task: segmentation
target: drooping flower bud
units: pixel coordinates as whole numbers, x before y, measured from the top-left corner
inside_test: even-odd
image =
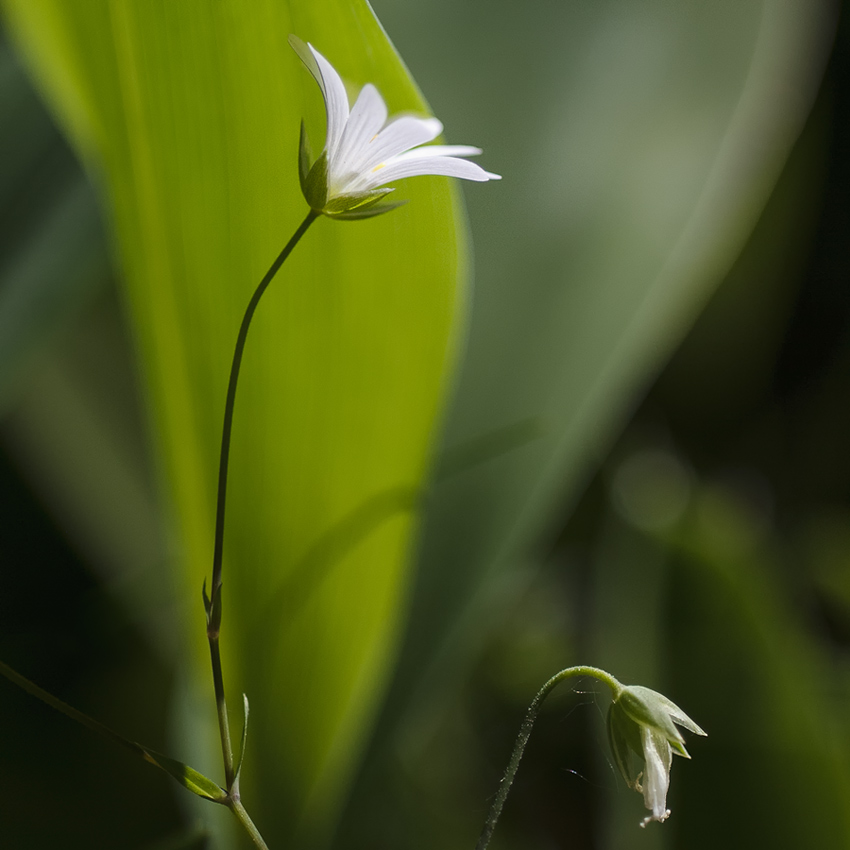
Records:
[[[666,804],[673,753],[690,759],[677,725],[700,736],[707,734],[675,704],[658,692],[641,686],[624,686],[615,694],[608,713],[607,724],[611,748],[618,767],[628,785],[643,794],[646,807],[652,813],[640,824],[644,826],[653,821],[663,821],[671,814]],[[632,766],[635,757],[643,762],[643,771],[636,772]]]

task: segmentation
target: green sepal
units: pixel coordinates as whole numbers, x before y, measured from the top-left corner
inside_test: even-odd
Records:
[[[667,711],[673,722],[693,733],[702,736],[707,736],[706,732],[679,708],[676,704],[660,693],[652,692],[658,703]]]
[[[334,216],[373,206],[388,194],[395,190],[391,188],[384,188],[358,194],[337,196],[327,201],[322,211],[327,215]]]
[[[340,213],[328,216],[336,220],[357,220],[371,218],[391,211],[406,204],[408,200],[384,203],[366,208],[359,208],[348,212]]]
[[[613,701],[607,715],[607,729],[610,747],[616,764],[628,786],[635,788],[636,777],[632,775],[630,754],[629,749],[634,749],[627,737],[626,732],[627,727],[622,724],[622,712]],[[634,723],[628,718],[627,723],[634,728]]]
[[[668,700],[654,690],[640,686],[629,686],[624,688],[616,702],[628,716],[638,725],[650,727],[663,735],[670,744],[679,754],[689,758],[682,736],[676,728],[671,717]]]
[[[632,719],[619,703],[616,699],[612,704],[610,715],[613,723],[617,728],[630,749],[643,760],[644,757],[644,743],[641,732],[641,726]]]
[[[288,41],[290,45],[304,64],[310,73],[319,84],[324,91],[321,72],[315,58],[306,43],[292,33],[288,37]]]
[[[323,151],[322,155],[316,161],[310,169],[302,185],[302,191],[307,202],[312,209],[318,212],[323,212],[328,200],[328,158],[327,151]]]
[[[307,181],[312,167],[311,163],[312,157],[310,143],[307,135],[305,123],[302,118],[300,130],[299,155],[299,176],[302,193],[307,197]]]

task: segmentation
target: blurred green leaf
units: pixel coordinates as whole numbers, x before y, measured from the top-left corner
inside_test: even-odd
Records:
[[[383,685],[403,618],[408,551],[415,520],[407,510],[380,526],[313,579],[294,573],[330,529],[378,494],[397,488],[419,489],[427,467],[428,448],[453,355],[463,241],[448,180],[427,178],[398,189],[412,203],[390,215],[358,225],[322,220],[313,226],[265,297],[248,341],[235,418],[225,550],[223,652],[230,693],[247,692],[252,704],[253,746],[245,763],[243,793],[266,838],[273,843],[296,833],[306,840],[328,833]],[[315,44],[353,85],[374,81],[394,111],[427,108],[367,5],[353,0],[321,2],[109,3],[66,4],[52,0],[7,0],[3,7],[33,67],[87,162],[100,177],[110,201],[170,500],[175,508],[186,599],[197,599],[211,560],[214,481],[227,371],[238,324],[252,289],[307,211],[298,186],[298,126],[303,115],[312,138],[321,138],[322,97],[286,41],[291,31]],[[201,602],[185,621],[195,667],[191,700],[209,691]],[[279,588],[294,579],[308,588],[299,605],[284,616],[275,602]]]
[[[485,197],[469,193],[470,218],[476,250],[476,296],[467,351],[443,440],[445,453],[493,429],[524,421],[540,423],[538,438],[454,477],[438,478],[426,516],[410,624],[381,725],[344,827],[369,845],[372,824],[400,788],[408,788],[434,726],[434,706],[474,655],[524,583],[523,571],[605,452],[641,393],[685,332],[748,238],[808,113],[823,68],[834,21],[833,3],[802,0],[767,4],[757,0],[651,5],[592,0],[561,4],[435,0],[425,9],[409,3],[381,3],[377,8],[410,62],[431,70],[422,81],[452,131],[465,138],[471,125],[493,168],[507,177]],[[435,43],[441,44],[442,63],[426,63]],[[459,79],[465,80],[463,102],[452,95]]]
[[[209,834],[205,831],[196,831],[198,830],[187,833],[182,833],[168,838],[153,845],[146,847],[145,850],[206,850],[210,845],[210,839]]]
[[[819,81],[832,29],[832,3],[803,0],[769,4],[754,0],[652,6],[602,2],[508,4],[456,4],[441,0],[424,13],[387,4],[385,12],[401,46],[410,41],[410,56],[439,39],[448,58],[427,84],[439,104],[459,78],[471,80],[467,95],[475,110],[459,104],[446,118],[464,134],[464,121],[485,127],[477,133],[493,167],[508,176],[487,198],[470,195],[478,281],[468,349],[443,442],[449,449],[491,429],[526,420],[540,423],[540,437],[469,472],[441,480],[429,502],[410,626],[386,717],[390,723],[440,691],[438,680],[483,641],[495,609],[514,592],[511,575],[592,472],[640,393],[683,335],[748,238],[803,122]],[[476,45],[466,43],[471,20],[476,20]]]
[[[109,268],[94,193],[55,128],[16,58],[0,34],[0,184],[0,381],[0,411],[5,412],[17,398],[35,357],[71,317],[76,317],[108,280]]]
[[[82,308],[108,280],[109,264],[102,240],[99,216],[90,186],[80,175],[76,175],[42,209],[39,225],[0,269],[0,408],[8,409],[15,400],[32,359],[49,342],[53,331],[62,326],[70,316],[77,316]]]
[[[785,545],[765,514],[731,484],[694,483],[692,497],[683,501],[681,519],[652,529],[624,507],[621,496],[622,474],[640,454],[629,457],[614,478],[614,503],[621,518],[610,512],[594,551],[593,588],[589,617],[594,633],[589,652],[627,677],[639,676],[670,691],[680,705],[686,705],[708,732],[708,740],[687,742],[693,761],[674,764],[671,783],[672,834],[666,829],[653,836],[635,830],[639,809],[611,787],[600,826],[609,846],[681,846],[700,850],[719,846],[744,847],[759,841],[776,848],[846,846],[850,837],[850,766],[847,737],[839,722],[846,710],[839,696],[837,671],[786,593]],[[659,469],[633,485],[632,497],[646,496],[665,482]]]
[[[683,846],[708,848],[731,843],[745,847],[755,841],[777,848],[848,846],[850,833],[850,749],[843,719],[846,713],[841,670],[813,637],[786,594],[782,579],[784,545],[753,506],[727,485],[704,485],[683,526],[672,534],[667,544],[677,569],[672,574],[670,628],[676,639],[668,649],[686,700],[699,706],[712,737],[701,749],[699,770],[688,770],[680,830]],[[691,813],[707,796],[718,800],[718,818],[697,819]]]

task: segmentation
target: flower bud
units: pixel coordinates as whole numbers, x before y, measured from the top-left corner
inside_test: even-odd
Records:
[[[607,722],[610,745],[618,768],[629,786],[643,794],[645,804],[652,814],[643,820],[642,827],[652,821],[664,821],[670,814],[666,801],[673,753],[690,759],[677,725],[700,736],[707,734],[679,708],[662,694],[641,686],[625,686],[616,693],[609,710]],[[635,757],[644,763],[643,771],[635,773],[631,767]]]

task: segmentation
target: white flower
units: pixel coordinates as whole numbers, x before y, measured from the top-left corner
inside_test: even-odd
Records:
[[[389,121],[387,106],[376,88],[370,84],[364,85],[351,109],[345,87],[337,71],[317,50],[291,35],[290,43],[320,86],[325,102],[327,121],[326,143],[322,155],[312,164],[303,124],[299,161],[302,191],[313,210],[335,218],[364,218],[385,212],[400,204],[377,204],[380,200],[393,190],[387,184],[403,178],[422,175],[442,175],[477,181],[485,181],[502,178],[463,158],[481,153],[480,149],[468,146],[427,145],[442,133],[443,125],[435,118],[421,118],[410,115],[400,115]]]
[[[640,825],[644,826],[653,821],[663,822],[671,814],[666,804],[673,753],[689,758],[682,736],[674,723],[698,735],[707,735],[702,729],[671,701],[659,693],[641,686],[624,686],[616,693],[608,713],[608,730],[612,751],[620,771],[629,785],[643,794],[645,806],[651,813]],[[631,766],[632,753],[644,761],[644,770],[634,777]]]

